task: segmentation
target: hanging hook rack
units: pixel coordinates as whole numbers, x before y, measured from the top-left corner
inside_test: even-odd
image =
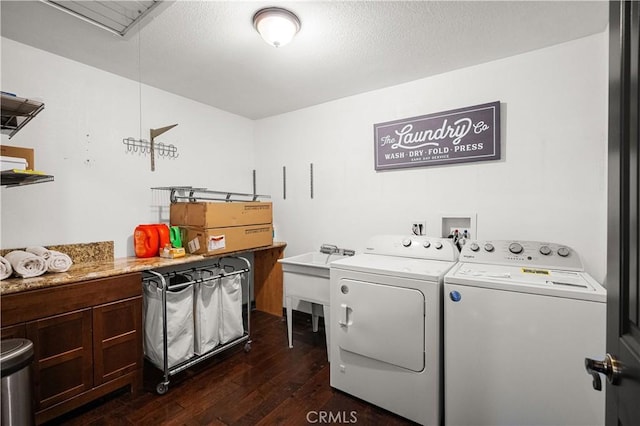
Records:
[[[126,147],[126,151],[131,153],[148,154],[150,153],[150,142],[145,139],[136,139],[132,137],[123,138],[122,142]],[[164,158],[169,158],[174,159],[179,157],[178,148],[172,144],[166,144],[162,142],[156,142],[154,151],[157,156]]]
[[[172,144],[166,144],[162,142],[156,142],[155,138],[159,136],[179,124],[172,125],[156,129],[150,129],[151,142],[145,139],[138,139],[131,137],[123,138],[122,142],[126,147],[127,152],[132,153],[137,153],[141,155],[151,154],[151,170],[155,172],[155,156],[174,159],[179,157],[178,148]]]

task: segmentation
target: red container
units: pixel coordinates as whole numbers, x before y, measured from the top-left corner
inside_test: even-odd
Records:
[[[165,224],[156,224],[155,226],[157,230],[159,239],[158,252],[157,254],[159,255],[159,251],[163,249],[165,246],[169,245],[171,248],[170,232],[169,227]]]
[[[140,258],[145,258],[157,256],[159,251],[159,236],[158,229],[156,224],[148,224],[146,225],[140,225],[135,228],[134,235],[134,247],[136,256]]]

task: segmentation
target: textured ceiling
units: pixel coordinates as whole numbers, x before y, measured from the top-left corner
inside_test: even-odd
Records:
[[[408,1],[307,1],[259,2],[237,1],[165,1],[124,37],[120,37],[37,1],[4,1],[0,3],[2,36],[29,45],[252,119],[257,119],[291,111],[332,100],[514,55],[605,31],[608,21],[608,1],[553,1]],[[267,45],[254,30],[251,19],[256,10],[267,6],[284,6],[299,16],[303,27],[292,43],[279,49]]]

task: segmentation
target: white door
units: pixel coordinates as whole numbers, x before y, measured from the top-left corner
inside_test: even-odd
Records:
[[[333,319],[340,324],[335,340],[340,349],[417,372],[423,370],[425,364],[424,355],[425,347],[424,336],[425,298],[423,293],[418,290],[343,278],[336,294],[338,318]]]

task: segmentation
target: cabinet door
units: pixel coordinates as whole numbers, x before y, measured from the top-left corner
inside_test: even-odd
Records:
[[[6,327],[0,328],[0,338],[3,340],[15,338],[26,338],[26,328],[24,323],[18,324]]]
[[[91,334],[92,324],[91,309],[82,310],[29,322],[26,326],[27,336],[34,344],[34,389],[36,405],[36,410],[48,407],[91,389],[93,385],[92,370],[92,347]]]
[[[94,382],[96,386],[121,376],[125,374],[142,368],[142,333],[141,328],[142,320],[141,313],[142,297],[135,297],[123,301],[115,302],[99,306],[93,308]]]

